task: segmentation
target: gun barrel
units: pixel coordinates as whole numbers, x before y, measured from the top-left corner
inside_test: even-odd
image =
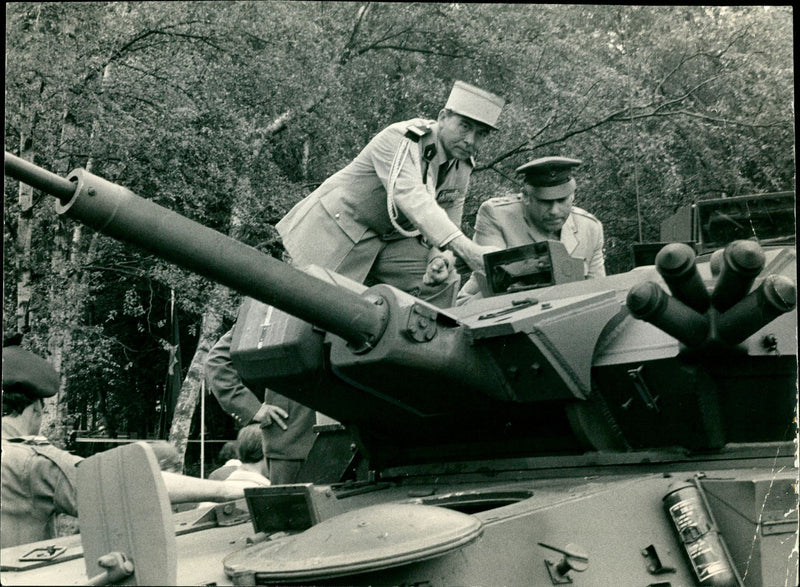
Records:
[[[4,161],[4,170],[7,175],[43,192],[53,195],[63,202],[69,201],[74,194],[77,185],[56,174],[41,168],[15,155],[5,152]]]
[[[140,197],[128,190],[80,169],[73,171],[66,180],[6,152],[5,157],[5,174],[59,198],[58,211],[106,235],[135,245],[179,266],[202,275],[262,302],[273,306],[338,336],[357,349],[369,349],[381,337],[385,323],[385,306],[379,306],[368,299],[318,279],[236,240]]]

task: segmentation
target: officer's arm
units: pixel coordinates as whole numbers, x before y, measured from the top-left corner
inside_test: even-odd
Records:
[[[485,203],[480,206],[476,219],[475,232],[472,242],[468,240],[463,234],[451,241],[447,246],[466,262],[472,271],[484,271],[483,254],[506,248],[506,243],[490,208]]]
[[[604,238],[602,225],[598,223],[597,233],[592,242],[594,246],[588,269],[587,278],[594,278],[606,276],[604,261]]]
[[[225,481],[216,481],[187,476],[163,471],[162,474],[170,501],[174,504],[178,503],[201,502],[205,501],[222,502],[238,499],[244,497],[243,485]]]
[[[38,499],[42,499],[42,503],[52,500],[56,512],[73,516],[77,516],[77,496],[76,492],[77,480],[77,473],[76,464],[83,459],[49,445],[46,456],[41,453],[32,461],[31,470],[29,474],[31,494],[35,503]]]
[[[230,358],[230,349],[233,333],[232,329],[221,337],[208,353],[204,366],[204,372],[210,388],[223,410],[231,415],[241,425],[249,424],[262,408],[262,403],[251,390],[244,385]]]
[[[484,271],[484,266],[483,254],[500,250],[495,246],[481,246],[468,239],[465,235],[460,234],[447,244],[447,248],[451,250],[463,260],[469,267],[473,271]]]
[[[493,246],[502,249],[508,248],[500,223],[491,206],[484,202],[480,207],[476,216],[475,229],[473,239],[476,244],[487,246]]]
[[[460,229],[444,209],[440,207],[422,180],[422,170],[415,165],[411,155],[409,154],[399,172],[394,188],[394,202],[397,208],[420,232],[432,245],[441,247],[458,235],[463,235]],[[369,151],[373,166],[384,187],[389,188],[391,169],[395,154],[404,138],[400,128],[392,126],[379,133],[370,144]],[[415,144],[411,148],[418,148]]]

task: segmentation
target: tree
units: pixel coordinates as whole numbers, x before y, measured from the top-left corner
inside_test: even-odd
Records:
[[[62,3],[12,3],[7,6],[6,146],[61,175],[80,166],[180,213],[276,256],[281,252],[274,225],[303,195],[345,164],[387,123],[418,116],[435,117],[457,78],[502,94],[509,101],[477,164],[462,227],[470,235],[477,207],[488,197],[520,190],[513,169],[533,157],[558,154],[582,158],[577,202],[605,223],[607,266],[613,273],[630,268],[630,244],[659,238],[659,223],[677,207],[699,198],[792,189],[794,184],[792,23],[790,6],[604,6],[570,5],[307,2],[164,2]],[[6,181],[4,202],[5,282],[21,285],[4,290],[4,314],[28,319],[4,320],[4,335],[26,328],[25,344],[60,361],[65,381],[61,404],[84,426],[105,426],[112,432],[151,433],[162,398],[171,349],[166,307],[172,290],[188,339],[184,364],[188,374],[174,427],[174,443],[185,442],[199,389],[204,352],[234,316],[238,299],[225,289],[54,216],[45,196]]]

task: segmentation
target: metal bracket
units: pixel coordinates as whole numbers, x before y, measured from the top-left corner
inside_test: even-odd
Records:
[[[230,502],[214,506],[213,510],[216,517],[217,524],[222,527],[225,526],[232,526],[247,522],[251,518],[249,511],[245,511],[238,508],[235,502]]]
[[[36,548],[26,553],[18,558],[19,561],[48,561],[52,560],[66,552],[66,547],[48,546]]]
[[[675,573],[676,569],[672,567],[664,566],[661,561],[656,551],[655,546],[651,544],[642,550],[641,554],[647,561],[647,570],[650,574],[657,575],[668,573]]]
[[[652,395],[642,375],[643,365],[641,365],[637,368],[628,370],[628,374],[631,378],[634,386],[648,409],[656,412],[657,413],[661,411],[657,404],[659,397]]]
[[[554,585],[565,584],[572,584],[572,579],[568,574],[570,571],[581,572],[585,571],[588,566],[588,557],[582,548],[574,544],[569,544],[562,548],[549,545],[539,542],[538,544],[543,547],[562,554],[562,559],[557,563],[547,559],[544,562],[550,576],[551,580]]]
[[[571,584],[572,580],[566,573],[562,574],[559,570],[560,564],[547,559],[544,561],[552,582],[554,585],[565,584]]]
[[[406,332],[413,341],[420,342],[427,342],[431,340],[435,337],[437,330],[437,312],[433,309],[421,304],[414,304],[410,309],[406,328]]]

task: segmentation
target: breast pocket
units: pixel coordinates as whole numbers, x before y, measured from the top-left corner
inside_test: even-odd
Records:
[[[456,188],[446,188],[441,190],[437,193],[436,200],[439,205],[446,208],[451,206],[464,198],[464,190]]]

